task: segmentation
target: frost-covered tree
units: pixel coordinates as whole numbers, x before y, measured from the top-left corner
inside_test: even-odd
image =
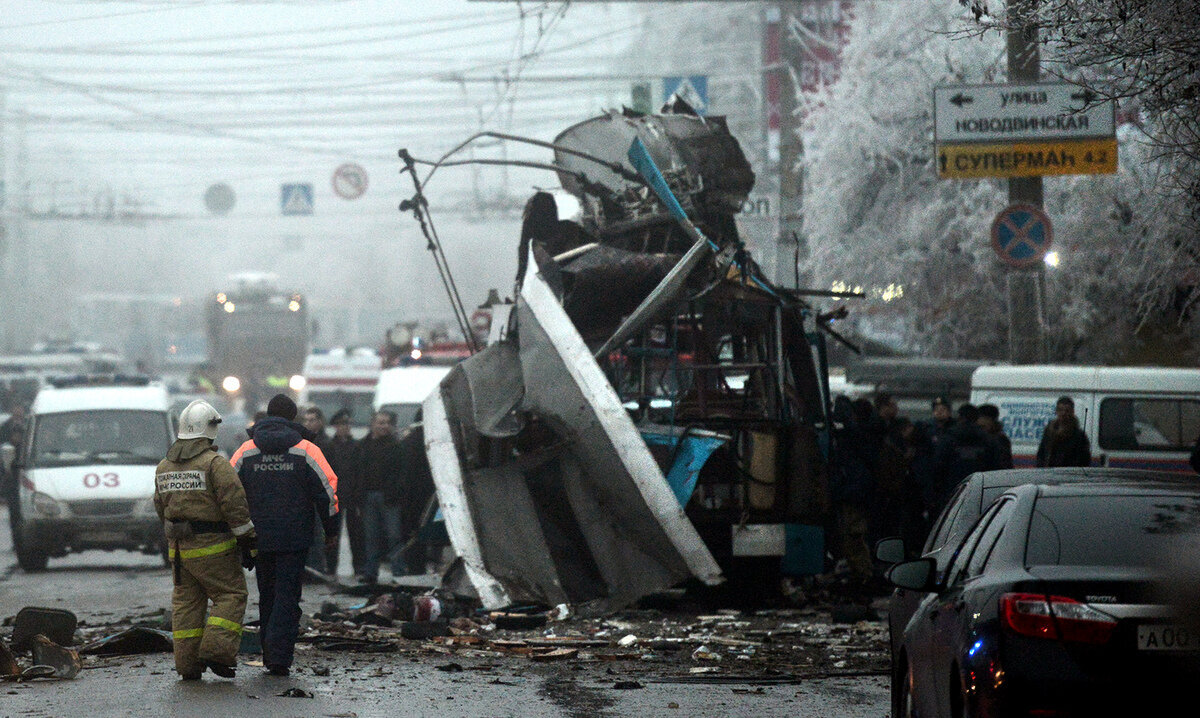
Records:
[[[1005,64],[1003,37],[995,32],[964,38],[962,31],[974,18],[957,5],[916,0],[886,0],[858,3],[850,40],[844,51],[841,80],[812,100],[805,132],[805,224],[810,252],[803,268],[817,287],[863,287],[871,297],[855,307],[860,331],[889,337],[906,349],[934,356],[1005,357],[1007,344],[1006,269],[990,247],[989,232],[994,215],[1008,203],[1004,183],[994,180],[940,180],[936,177],[932,139],[932,87],[941,82],[1002,82]],[[1118,360],[1137,343],[1136,330],[1174,300],[1179,278],[1196,266],[1182,247],[1189,238],[1170,217],[1170,199],[1155,192],[1166,170],[1139,129],[1125,126],[1120,132],[1120,172],[1110,176],[1047,177],[1045,181],[1045,207],[1054,222],[1061,266],[1047,272],[1047,311],[1051,358],[1066,361]]]
[[[1182,194],[1185,220],[1200,228],[1200,24],[1200,0],[1026,0],[1004,4],[982,0],[958,0],[977,17],[977,30],[1033,28],[1049,52],[1045,70],[1087,85],[1100,96],[1119,99],[1127,112],[1139,114],[1160,155],[1172,163],[1173,171],[1160,190]],[[1194,256],[1200,257],[1200,239],[1190,246]]]

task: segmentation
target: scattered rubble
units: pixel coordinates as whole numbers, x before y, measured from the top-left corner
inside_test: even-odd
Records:
[[[314,616],[303,621],[298,650],[327,656],[310,664],[313,677],[349,675],[351,680],[372,677],[357,670],[389,670],[399,660],[423,661],[445,672],[512,670],[517,678],[522,671],[590,671],[604,682],[668,682],[752,685],[794,683],[813,678],[886,674],[888,666],[887,628],[872,609],[869,620],[839,624],[840,607],[826,604],[752,611],[727,610],[704,611],[684,602],[669,608],[632,608],[601,616],[589,605],[511,607],[505,611],[488,611],[446,595],[428,594],[413,596],[402,591],[389,591],[363,599],[331,597]],[[81,621],[64,644],[38,633],[27,650],[11,650],[0,636],[0,679],[75,678],[82,669],[134,664],[120,662],[121,656],[170,652],[169,614],[160,611],[93,626]],[[246,665],[262,665],[251,656],[258,639],[253,624],[244,633],[243,652]],[[21,622],[12,617],[4,623],[15,627],[47,614],[23,610]],[[333,660],[332,653],[346,654],[344,659]]]
[[[412,657],[437,656],[454,659],[436,666],[443,671],[473,670],[468,661],[522,662],[616,669],[622,674],[652,681],[687,681],[766,684],[798,681],[807,677],[886,674],[888,663],[886,623],[878,619],[838,624],[833,615],[843,609],[832,606],[747,611],[725,610],[715,613],[696,613],[679,610],[629,609],[606,616],[583,617],[589,613],[574,605],[566,608],[570,618],[549,622],[550,617],[564,613],[561,605],[549,610],[471,611],[450,599],[439,599],[444,610],[454,617],[428,621],[392,621],[390,626],[359,620],[378,599],[343,610],[328,602],[303,630],[300,641],[323,651],[388,652]],[[436,636],[413,632],[414,627],[435,627]]]

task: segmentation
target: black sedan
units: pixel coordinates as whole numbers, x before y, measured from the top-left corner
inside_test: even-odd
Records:
[[[1177,482],[1184,479],[1179,473],[1096,467],[1064,467],[1056,468],[1020,469],[980,472],[970,475],[957,486],[935,522],[919,555],[935,559],[937,577],[943,576],[958,546],[982,513],[1000,494],[1014,487],[1028,483],[1051,484],[1082,481],[1160,481]],[[897,588],[890,598],[888,609],[891,654],[893,715],[900,715],[901,686],[905,679],[907,668],[902,643],[905,628],[923,597],[922,593]],[[906,559],[906,548],[900,539],[885,539],[876,546],[876,558],[893,565]]]
[[[939,576],[935,558],[926,557],[892,566],[887,576],[898,587],[927,593],[904,631],[902,648],[907,668],[901,688],[901,715],[928,718],[959,718],[963,716],[1058,716],[1165,715],[1194,703],[1194,680],[1200,677],[1200,623],[1189,609],[1197,600],[1196,574],[1185,558],[1200,555],[1200,484],[1179,482],[1082,482],[1020,486],[1001,495],[982,515],[956,552],[944,576]]]

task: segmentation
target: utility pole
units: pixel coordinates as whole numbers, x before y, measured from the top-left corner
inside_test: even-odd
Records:
[[[7,125],[6,121],[7,107],[7,88],[0,86],[0,281],[4,282],[4,287],[0,289],[0,300],[7,306],[11,306],[8,301],[11,282],[9,263],[11,240],[10,233],[11,229],[8,217],[10,206],[8,198],[9,188],[7,181],[6,147]],[[0,324],[0,346],[6,349],[10,348],[9,336],[10,328],[7,320]]]
[[[1009,360],[1015,364],[1043,363],[1047,359],[1045,309],[1045,266],[1040,264],[1034,269],[1008,269],[1007,282],[1009,324]],[[1040,80],[1040,56],[1037,28],[1035,22],[1039,0],[1010,0],[1007,36],[1007,53],[1008,79],[1010,83],[1036,82]],[[1029,177],[1009,178],[1009,204],[1029,204],[1041,209],[1043,205],[1043,177]]]
[[[801,10],[802,0],[792,0],[778,3],[774,17],[778,18],[777,38],[779,57],[777,67],[779,108],[778,167],[779,188],[778,199],[778,230],[774,255],[774,276],[770,278],[782,287],[794,284],[797,244],[803,240],[803,173],[801,165],[803,157],[799,87],[803,64],[807,61],[802,43],[791,37],[791,28]]]

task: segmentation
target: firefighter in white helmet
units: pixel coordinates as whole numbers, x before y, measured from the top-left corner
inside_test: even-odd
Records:
[[[255,534],[243,488],[230,463],[212,448],[221,416],[211,405],[197,399],[180,413],[178,437],[156,470],[155,508],[164,525],[174,576],[172,623],[176,669],[184,680],[198,680],[206,668],[220,677],[234,677],[248,592],[242,567],[253,569]]]

